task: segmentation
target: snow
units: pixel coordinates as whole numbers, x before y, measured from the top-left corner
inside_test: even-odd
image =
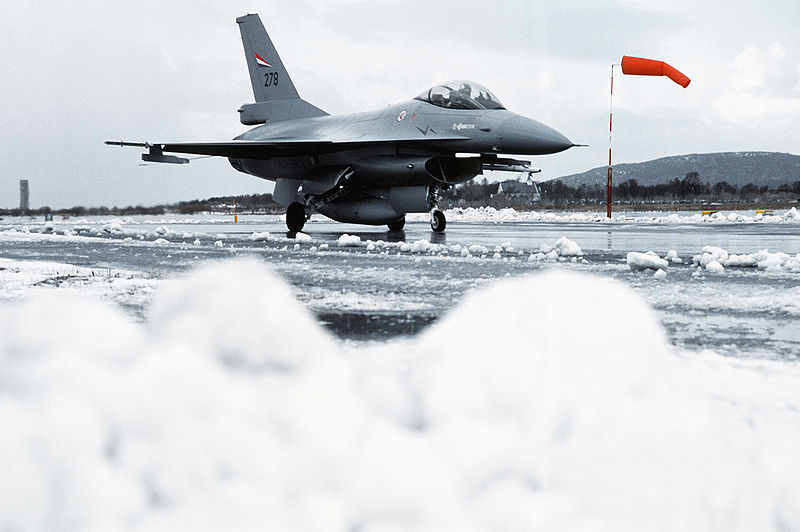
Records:
[[[424,253],[430,251],[432,246],[430,242],[424,239],[413,242],[409,251],[412,253]]]
[[[475,245],[468,246],[468,250],[471,254],[476,255],[486,254],[490,251],[489,250],[486,246],[484,246],[477,244],[473,244]]]
[[[719,212],[709,215],[698,213],[640,213],[618,212],[609,220],[605,213],[593,212],[574,212],[528,211],[519,212],[512,208],[496,209],[492,207],[473,208],[452,208],[444,211],[449,222],[486,223],[533,223],[537,222],[552,223],[592,223],[615,224],[654,224],[663,225],[686,224],[800,224],[800,212],[794,207],[783,212],[777,211],[771,214],[755,214],[754,210],[742,211]],[[408,222],[427,221],[428,214],[407,214]]]
[[[295,240],[299,243],[309,243],[313,242],[313,238],[309,235],[305,233],[299,232],[295,234]]]
[[[724,272],[724,267],[717,260],[713,260],[705,265],[706,271],[716,274],[720,274]]]
[[[64,263],[41,261],[19,261],[0,257],[0,301],[14,301],[41,292],[48,292],[56,290],[63,293],[72,293],[93,296],[125,305],[138,304],[143,305],[149,302],[152,293],[160,281],[148,274],[109,268],[88,268]],[[0,332],[4,331],[0,323]]]
[[[627,254],[626,260],[629,267],[632,271],[639,271],[647,269],[662,270],[666,270],[669,264],[667,260],[660,258],[656,253],[649,251],[645,253],[631,252]]]
[[[338,239],[338,247],[357,247],[361,246],[361,238],[356,235],[350,235],[345,233],[341,235]]]
[[[271,236],[269,232],[254,232],[250,235],[249,240],[252,241],[269,241]]]
[[[705,268],[712,262],[722,263],[726,262],[729,257],[727,251],[719,247],[713,246],[703,246],[701,255],[698,261],[696,256],[694,262],[698,263]]]
[[[14,304],[0,303],[0,427],[0,530],[277,529],[281,530],[486,529],[580,530],[706,529],[784,530],[800,528],[800,366],[783,362],[734,360],[708,352],[688,355],[669,346],[653,312],[625,284],[559,270],[502,281],[470,294],[448,315],[413,340],[349,345],[333,340],[298,302],[284,282],[257,260],[239,260],[202,268],[161,286],[144,322],[135,322],[117,308],[84,296],[41,291]]]
[[[580,246],[573,241],[569,239],[565,236],[562,236],[555,244],[554,248],[557,252],[559,256],[579,256],[583,254]]]
[[[119,222],[111,222],[104,225],[103,230],[108,233],[115,234],[120,234],[124,232]],[[163,232],[158,234],[164,234]]]
[[[721,273],[726,268],[755,268],[773,273],[793,273],[800,272],[800,254],[791,255],[783,252],[770,252],[766,249],[747,254],[730,254],[724,249],[712,246],[706,246],[702,248],[702,253],[693,257],[693,263],[715,273]]]
[[[675,250],[669,250],[665,258],[667,260],[674,264],[681,264],[684,262],[683,261]]]
[[[667,276],[667,272],[663,269],[659,269],[653,274],[653,278],[657,280],[662,280],[666,278]]]

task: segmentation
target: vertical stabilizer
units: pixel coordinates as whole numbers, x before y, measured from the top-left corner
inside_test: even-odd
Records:
[[[260,19],[258,14],[249,14],[235,19],[239,26],[252,85],[256,102],[287,99],[297,99],[299,96],[282,62]]]
[[[324,111],[301,99],[257,13],[237,17],[236,21],[239,26],[256,104],[246,104],[240,110],[240,118],[243,123],[249,125],[265,122],[328,115]]]

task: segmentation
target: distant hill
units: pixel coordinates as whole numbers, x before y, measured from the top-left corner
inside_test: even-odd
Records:
[[[753,183],[759,186],[767,185],[773,189],[782,184],[791,184],[800,180],[800,156],[785,153],[767,152],[723,152],[725,153],[693,154],[667,157],[640,163],[613,165],[613,179],[615,186],[633,178],[641,185],[652,185],[660,183],[666,183],[675,178],[683,178],[688,172],[698,172],[701,181],[713,184],[723,181],[740,187],[749,183]],[[603,166],[582,173],[555,178],[572,187],[576,187],[582,184],[592,185],[596,184],[605,185],[607,181],[607,167]]]

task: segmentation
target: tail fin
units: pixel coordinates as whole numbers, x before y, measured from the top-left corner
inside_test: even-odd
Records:
[[[247,125],[298,118],[328,115],[323,111],[301,99],[261,21],[257,14],[249,14],[235,19],[239,25],[256,104],[246,104],[239,109],[241,122]]]

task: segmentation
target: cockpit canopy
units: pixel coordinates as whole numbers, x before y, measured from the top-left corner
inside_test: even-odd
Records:
[[[487,89],[480,84],[463,80],[450,82],[436,86],[414,98],[443,108],[458,109],[506,109],[498,99]]]

